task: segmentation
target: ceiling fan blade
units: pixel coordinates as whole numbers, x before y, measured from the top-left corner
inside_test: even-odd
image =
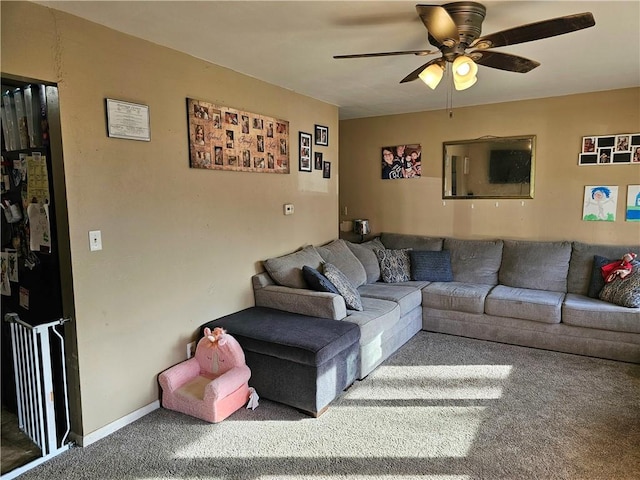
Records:
[[[593,16],[590,12],[586,12],[523,25],[484,36],[474,41],[470,46],[475,48],[484,49],[499,47],[532,41],[564,34],[594,26],[595,22]]]
[[[416,9],[423,23],[427,29],[430,36],[434,38],[442,46],[448,39],[451,47],[459,42],[459,32],[457,26],[447,11],[443,7],[434,5],[416,5]]]
[[[540,63],[526,58],[510,54],[491,51],[475,50],[469,53],[469,55],[477,64],[497,69],[521,73],[526,73],[540,65]]]
[[[444,62],[443,61],[441,57],[439,57],[428,62],[415,70],[408,75],[403,79],[399,82],[402,83],[406,83],[418,79],[420,73],[426,68],[432,64],[440,62]]]
[[[405,55],[414,54],[412,55],[421,56],[429,55],[440,52],[436,50],[410,50],[408,51],[398,51],[386,52],[368,53],[360,54],[338,55],[333,56],[334,59],[357,58],[380,57],[384,56]]]

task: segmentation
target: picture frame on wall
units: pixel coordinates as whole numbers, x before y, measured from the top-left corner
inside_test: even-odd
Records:
[[[314,152],[314,169],[317,170],[322,170],[323,168],[323,153],[321,152]]]
[[[312,172],[312,136],[310,133],[299,131],[299,171]]]
[[[187,98],[187,111],[189,150],[189,164],[191,168],[213,170],[223,170],[259,173],[290,174],[289,162],[289,121],[220,105],[197,99]]]
[[[323,163],[323,178],[325,178],[329,179],[331,175],[331,162],[325,161]]]
[[[640,133],[634,133],[632,134],[615,134],[603,136],[593,136],[583,137],[582,142],[581,152],[578,156],[578,164],[582,166],[587,165],[599,165],[632,164],[640,164]]]
[[[315,127],[315,144],[319,146],[329,146],[329,136],[328,127],[316,124]]]

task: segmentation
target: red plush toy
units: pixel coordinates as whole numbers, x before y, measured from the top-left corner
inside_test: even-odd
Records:
[[[624,255],[621,260],[618,260],[605,265],[600,269],[603,277],[607,283],[611,282],[617,277],[623,279],[632,273],[633,266],[631,262],[636,258],[636,254],[631,252]]]

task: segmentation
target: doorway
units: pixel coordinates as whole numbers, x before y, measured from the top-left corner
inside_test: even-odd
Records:
[[[2,244],[2,317],[0,321],[0,332],[2,347],[1,381],[2,385],[2,456],[1,479],[12,478],[47,459],[48,454],[69,447],[70,418],[74,431],[79,432],[80,403],[77,368],[69,368],[76,353],[76,342],[69,239],[58,93],[57,85],[2,73]],[[45,426],[53,419],[52,433],[44,441],[39,421],[43,419]],[[45,381],[47,367],[50,371],[50,382]],[[42,417],[35,413],[39,409],[44,410]],[[56,406],[48,414],[49,403]],[[39,406],[30,412],[32,403]],[[30,387],[26,379],[34,380]]]

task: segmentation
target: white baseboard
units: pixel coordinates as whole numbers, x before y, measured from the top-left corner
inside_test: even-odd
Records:
[[[135,411],[103,427],[88,434],[89,435],[79,436],[73,435],[74,439],[73,440],[80,446],[85,447],[108,436],[121,428],[133,422],[159,408],[160,408],[160,401],[156,400],[150,404]]]

